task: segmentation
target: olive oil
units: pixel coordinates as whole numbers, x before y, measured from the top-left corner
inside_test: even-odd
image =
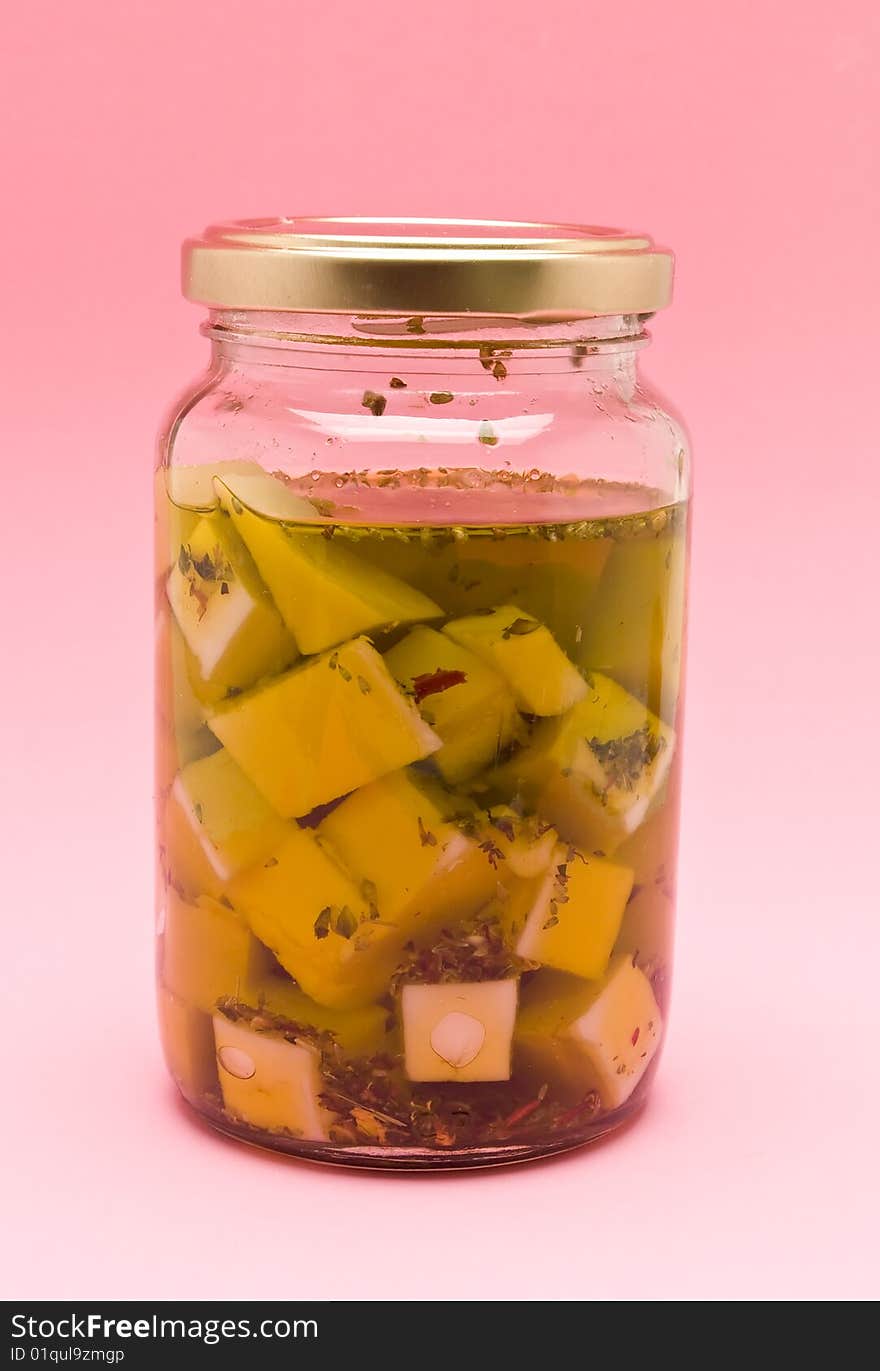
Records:
[[[603,483],[566,486],[532,472],[518,485],[450,485],[441,471],[293,481],[238,465],[212,473],[170,473],[160,521],[159,633],[160,1010],[169,1065],[183,1094],[230,1131],[294,1151],[382,1155],[407,1162],[435,1155],[493,1160],[584,1140],[637,1106],[661,1043],[670,958],[680,759],[686,510],[646,490]]]

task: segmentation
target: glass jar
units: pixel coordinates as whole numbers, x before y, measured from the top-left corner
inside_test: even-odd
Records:
[[[217,227],[184,247],[184,293],[209,308],[210,369],[175,406],[162,435],[157,479],[159,1006],[167,1065],[187,1102],[225,1133],[287,1153],[352,1165],[410,1168],[467,1167],[532,1158],[586,1143],[629,1119],[647,1100],[668,1013],[681,755],[681,713],[689,462],[683,426],[639,375],[645,319],[669,301],[672,258],[645,238],[603,229],[513,224],[279,220]]]

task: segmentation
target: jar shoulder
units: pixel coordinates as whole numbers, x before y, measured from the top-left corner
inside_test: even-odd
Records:
[[[160,464],[191,466],[245,460],[298,479],[311,473],[432,469],[522,471],[557,477],[644,484],[671,500],[686,499],[690,484],[690,441],[678,408],[641,374],[618,371],[508,372],[501,382],[481,369],[411,373],[392,360],[380,370],[374,361],[358,370],[279,366],[249,369],[211,366],[170,405],[159,434]]]

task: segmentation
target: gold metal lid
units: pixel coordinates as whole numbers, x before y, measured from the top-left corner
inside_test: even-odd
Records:
[[[183,293],[189,299],[217,309],[292,311],[349,314],[387,313],[410,315],[469,313],[562,319],[611,314],[649,314],[668,304],[671,293],[673,261],[670,251],[656,247],[649,237],[607,228],[530,223],[454,220],[383,220],[363,218],[280,218],[218,224],[183,245]]]

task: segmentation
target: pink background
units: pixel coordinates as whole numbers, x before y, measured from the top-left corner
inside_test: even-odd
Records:
[[[339,0],[34,0],[7,21],[0,97],[7,134],[4,217],[4,663],[2,675],[4,1066],[7,1297],[877,1297],[878,999],[878,496],[876,393],[878,22],[873,0],[719,6],[700,0],[542,0],[343,3]],[[197,312],[177,297],[178,240],[215,218],[282,212],[539,217],[647,228],[679,254],[676,305],[657,321],[648,367],[689,416],[699,465],[679,955],[672,1035],[653,1104],[641,1125],[598,1150],[530,1169],[454,1178],[384,1178],[301,1167],[237,1148],[191,1123],[164,1077],[155,1040],[150,977],[150,470],[154,429],[168,399],[203,362]]]

